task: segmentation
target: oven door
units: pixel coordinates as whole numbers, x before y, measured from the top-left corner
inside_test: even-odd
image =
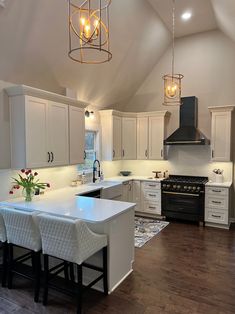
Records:
[[[182,193],[178,192],[162,191],[162,214],[167,217],[172,218],[188,220],[193,221],[204,221],[204,193],[194,194]]]

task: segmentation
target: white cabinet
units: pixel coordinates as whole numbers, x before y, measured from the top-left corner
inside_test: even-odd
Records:
[[[136,159],[137,150],[137,133],[136,135],[137,123],[136,118],[128,117],[123,117],[122,120],[122,159],[127,160],[132,160]]]
[[[121,117],[115,116],[113,116],[113,152],[113,160],[117,160],[121,159],[122,153],[122,121]]]
[[[154,116],[156,117],[149,117],[149,159],[152,160],[159,160],[164,159],[164,142],[163,144],[164,138],[164,120],[163,118],[159,116]]]
[[[69,106],[69,142],[70,160],[70,164],[79,164],[84,162],[85,139],[85,122],[84,109],[72,106]]]
[[[232,112],[235,106],[226,106],[222,107],[209,107],[212,116],[211,139],[211,151],[212,161],[223,162],[227,161],[231,161],[231,128]]]
[[[205,192],[205,221],[206,225],[213,226],[228,228],[229,226],[230,196],[230,192],[228,187],[221,187],[215,186],[217,187],[206,187]]]
[[[129,181],[123,182],[122,187],[122,201],[128,202],[132,202],[133,198],[133,191],[132,186],[132,182],[131,180]]]
[[[155,160],[163,160],[165,157],[164,141],[166,133],[166,119],[169,115],[169,113],[165,111],[150,113],[146,116],[146,113],[138,114],[137,123],[137,158],[142,160],[146,159]]]
[[[138,117],[137,120],[137,159],[141,160],[148,159],[148,124],[148,117]]]
[[[136,205],[135,210],[137,211],[141,211],[141,182],[136,180],[134,180],[132,184],[133,194],[133,202],[137,204]]]
[[[141,185],[141,192],[142,198],[141,203],[142,211],[149,214],[161,215],[161,187],[160,183],[150,182],[142,182]]]
[[[63,104],[50,101],[48,102],[47,117],[46,116],[47,124],[47,133],[48,145],[47,150],[51,154],[50,165],[53,166],[60,166],[69,164],[69,146],[68,123],[68,105]]]
[[[101,126],[102,132],[102,159],[111,161],[112,160],[120,160],[122,157],[122,118],[112,110],[103,110],[105,111],[100,111]]]
[[[58,104],[54,102],[29,96],[16,96],[10,98],[11,104],[11,133],[12,147],[11,145],[12,165],[13,168],[34,168],[54,166],[65,165],[69,164],[68,139],[68,106],[64,104]]]
[[[37,89],[22,85],[9,87],[5,89],[9,97],[10,105],[11,135],[11,167],[16,169],[23,168],[35,168],[67,165],[81,162],[83,161],[84,134],[85,130],[83,108],[87,105],[68,97]],[[69,105],[73,106],[69,110]]]

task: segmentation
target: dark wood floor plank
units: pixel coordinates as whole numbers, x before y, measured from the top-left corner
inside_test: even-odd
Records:
[[[90,293],[84,300],[84,313],[91,314],[156,314],[235,314],[235,228],[233,227],[230,231],[210,228],[202,228],[195,225],[172,223],[142,248],[136,250],[136,260],[133,273],[125,280],[113,294],[107,297],[97,292]],[[48,307],[43,307],[41,303],[37,304],[33,303],[33,292],[28,282],[17,278],[15,289],[11,290],[0,288],[0,314],[16,313],[21,314],[71,314],[76,312],[76,301],[55,291],[50,291]]]

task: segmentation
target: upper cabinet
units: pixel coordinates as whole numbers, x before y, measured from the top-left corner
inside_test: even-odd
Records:
[[[132,160],[136,159],[137,153],[137,137],[136,133],[137,127],[137,123],[136,118],[130,117],[123,117],[122,120],[122,159],[127,160]]]
[[[120,115],[114,111],[112,110],[103,110],[105,111],[100,111],[100,115],[102,132],[102,159],[105,160],[120,160],[122,157],[122,119]]]
[[[70,158],[70,164],[79,164],[84,162],[85,139],[85,124],[84,113],[84,109],[73,106],[69,106],[69,136]]]
[[[82,108],[71,106],[63,102],[71,103],[75,104],[76,100],[71,100],[66,97],[42,91],[33,89],[22,86],[15,86],[6,90],[10,98],[11,126],[11,167],[16,169],[23,168],[34,168],[60,166],[79,163],[83,162],[84,150],[84,142],[85,124],[84,111]],[[44,96],[46,98],[31,96],[31,94]]]
[[[211,157],[212,161],[221,162],[231,161],[231,130],[232,112],[235,106],[224,106],[222,107],[209,107],[212,117],[211,140]]]
[[[170,114],[166,111],[158,111],[160,112],[149,113],[147,117],[143,117],[139,116],[137,119],[137,159],[161,160],[165,158],[164,149],[164,143],[166,127],[166,119]]]
[[[102,134],[102,156],[103,160],[118,160],[122,159],[125,160],[146,159],[159,160],[164,159],[164,147],[163,143],[165,136],[166,117],[169,117],[169,112],[165,111],[144,113],[130,113],[111,110],[100,111]]]

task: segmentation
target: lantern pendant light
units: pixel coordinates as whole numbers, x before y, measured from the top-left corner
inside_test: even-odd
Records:
[[[110,61],[112,58],[112,54],[110,51],[109,28],[109,7],[111,3],[111,0],[68,0],[69,12],[69,50],[68,55],[72,60],[80,63],[93,64],[98,64]]]
[[[168,106],[181,105],[181,81],[184,76],[181,74],[175,74],[174,71],[175,51],[175,0],[172,0],[173,4],[172,13],[172,70],[171,74],[166,74],[168,75],[163,76],[164,82],[164,101],[163,105]]]

